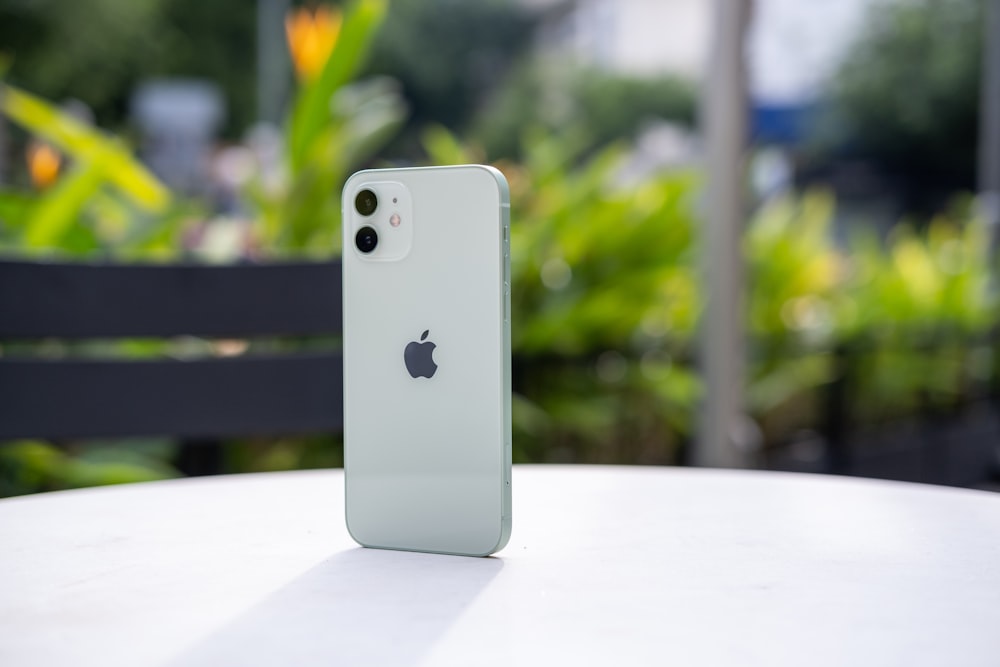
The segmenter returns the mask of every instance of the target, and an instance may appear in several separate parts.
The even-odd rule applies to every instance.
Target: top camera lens
[[[376,210],[378,203],[377,197],[373,191],[369,189],[362,189],[357,195],[355,201],[356,210],[363,216],[369,216]]]

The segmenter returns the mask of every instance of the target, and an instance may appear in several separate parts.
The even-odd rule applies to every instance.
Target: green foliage
[[[941,3],[935,0],[898,0],[888,3],[873,3],[861,34],[840,69],[832,96],[833,110],[851,136],[857,152],[874,159],[890,169],[941,187],[970,187],[973,183],[979,96],[984,0],[953,0]]]
[[[368,73],[395,78],[400,82],[403,95],[412,112],[409,121],[392,147],[392,154],[419,160],[419,137],[428,123],[442,124],[454,131],[464,133],[488,95],[505,76],[512,62],[529,47],[532,33],[532,21],[521,3],[511,0],[393,0],[388,17],[373,46]]]
[[[59,0],[39,0],[34,2],[7,2],[0,4],[0,45],[13,59],[9,77],[12,82],[31,89],[48,98],[81,100],[97,112],[101,121],[120,122],[129,91],[150,62],[157,60],[163,46],[163,32],[156,30],[162,18],[162,0],[135,2],[128,0],[88,0],[77,2],[66,2]]]
[[[561,154],[559,142],[539,137],[532,143],[524,168],[527,172],[515,203],[519,223],[512,233],[511,246],[514,287],[512,306],[515,311],[532,314],[515,333],[514,347],[531,354],[588,355],[625,340],[641,328],[655,332],[670,332],[673,340],[686,344],[698,314],[690,265],[694,227],[691,202],[695,181],[691,175],[657,176],[635,187],[620,186],[613,180],[622,155],[616,148],[608,149],[577,169],[571,166],[572,155]]]
[[[142,79],[152,77],[195,77],[211,80],[221,88],[227,103],[227,136],[238,136],[251,123],[256,112],[255,91],[256,3],[243,0],[143,0],[139,2],[132,0],[33,0],[31,2],[0,2],[0,47],[14,58],[8,79],[13,83],[53,100],[79,99],[93,111],[100,126],[120,128],[126,123],[131,92]]]
[[[319,435],[311,437],[286,438],[277,441],[269,440],[244,440],[228,443],[225,447],[226,469],[243,472],[266,472],[270,471],[343,467],[343,444],[340,436]]]
[[[8,242],[20,251],[34,251],[73,247],[73,234],[79,242],[81,231],[99,231],[94,216],[101,209],[134,212],[140,221],[143,214],[161,215],[167,212],[171,203],[171,194],[119,142],[36,97],[8,84],[0,83],[0,112],[36,136],[59,148],[72,160],[71,170],[52,187],[36,196],[5,194],[0,199],[0,215],[4,225],[0,230],[12,234]],[[91,251],[97,244],[97,237],[85,236],[82,249]],[[128,235],[129,229],[116,229],[116,241]],[[131,224],[131,218],[123,213],[119,217],[126,226]],[[79,226],[81,220],[88,220],[88,227]]]
[[[922,232],[901,224],[885,243],[870,233],[855,233],[846,249],[834,240],[831,228],[833,203],[828,195],[815,193],[796,200],[786,199],[773,202],[758,213],[747,231],[746,248],[751,283],[748,310],[753,341],[748,398],[752,413],[764,425],[767,440],[779,440],[794,428],[815,427],[822,416],[816,411],[826,385],[848,371],[852,377],[848,410],[858,424],[872,423],[927,409],[947,409],[983,394],[990,376],[992,352],[989,336],[1000,305],[992,280],[993,263],[989,255],[985,224],[962,210],[952,217],[938,217]]]
[[[948,410],[964,401],[986,393],[992,372],[991,359],[998,353],[990,338],[1000,305],[993,281],[993,262],[989,253],[988,230],[982,220],[965,221],[941,216],[933,220],[925,232],[919,233],[906,224],[895,229],[887,250],[881,251],[872,239],[859,239],[852,254],[853,268],[846,282],[854,305],[854,317],[844,323],[857,352],[856,375],[870,379],[856,388],[856,411],[862,418],[872,420],[924,410]]]
[[[523,63],[485,105],[473,129],[473,136],[484,144],[490,157],[522,158],[522,146],[530,145],[524,134],[526,128],[542,128],[571,137],[581,151],[588,152],[617,140],[633,138],[645,123],[655,120],[667,120],[690,126],[694,122],[696,95],[693,84],[678,78],[666,76],[643,78],[612,74],[601,70],[545,61],[534,60]]]
[[[327,129],[330,117],[330,105],[333,95],[352,78],[364,57],[374,32],[384,16],[385,10],[385,1],[366,0],[354,4],[343,18],[343,28],[333,50],[319,74],[314,81],[302,87],[293,105],[287,132],[288,162],[293,171],[301,170],[312,155],[323,152],[323,146],[318,145],[318,141]]]
[[[947,333],[975,336],[987,331],[995,319],[996,294],[991,285],[991,264],[988,230],[980,219],[964,225],[958,220],[939,217],[931,222],[925,233],[919,235],[911,226],[901,225],[894,230],[887,254],[880,252],[871,239],[859,239],[852,256],[857,267],[850,282],[856,302],[857,319],[853,329],[881,337],[901,334],[920,335]]]
[[[76,99],[86,103],[102,126],[120,128],[127,122],[129,97],[138,82],[148,77],[198,77],[219,85],[227,103],[226,137],[239,138],[254,120],[256,111],[256,3],[245,0],[77,0],[35,0],[0,3],[0,48],[15,56],[9,80],[52,100]],[[487,93],[503,77],[510,62],[530,44],[531,21],[526,11],[514,0],[395,0],[373,47],[372,60],[363,75],[388,76],[401,81],[404,97],[414,113],[397,148],[415,145],[413,137],[427,122],[441,122],[455,129],[464,129]],[[296,0],[295,5],[317,4]]]
[[[363,65],[373,39],[385,15],[385,0],[358,0],[346,10],[337,42],[323,69],[315,79],[300,86],[285,127],[286,164],[284,174],[276,183],[266,183],[261,176],[249,187],[249,198],[260,226],[260,244],[272,252],[298,251],[320,256],[328,256],[340,250],[340,190],[347,176],[388,141],[405,118],[405,108],[394,82],[387,79],[373,79],[351,83]]]
[[[750,284],[747,305],[752,361],[748,368],[748,408],[767,428],[774,419],[804,427],[819,415],[806,414],[790,420],[780,413],[788,406],[801,413],[798,403],[803,396],[818,390],[833,379],[832,361],[829,352],[842,332],[838,328],[845,314],[851,313],[849,298],[843,289],[845,256],[834,241],[831,228],[834,202],[827,193],[813,192],[797,200],[783,199],[772,202],[759,211],[748,227],[744,242]]]
[[[99,165],[102,170],[107,172],[107,180],[145,209],[155,211],[163,210],[169,201],[169,194],[161,184],[151,175],[114,139],[56,109],[42,100],[12,86],[7,85],[0,89],[0,109],[12,120],[18,123],[38,137],[52,143],[64,151],[78,163]]]
[[[144,40],[156,47],[141,71],[142,77],[193,77],[210,81],[220,89],[226,104],[224,125],[221,129],[225,137],[239,138],[257,118],[257,0],[143,0],[130,4],[152,6],[160,5],[159,18],[154,30],[146,34]],[[79,78],[88,81],[91,73],[85,70],[87,75]]]
[[[303,252],[326,257],[339,251],[339,191],[347,175],[375,153],[392,136],[405,117],[405,109],[394,83],[386,79],[354,81],[386,12],[385,0],[360,0],[347,7],[338,40],[331,56],[316,79],[299,86],[286,127],[284,162],[271,175],[259,171],[247,188],[246,197],[252,210],[255,242],[271,253]],[[13,86],[0,83],[0,112],[30,132],[62,150],[73,163],[67,173],[52,187],[35,195],[0,192],[0,241],[19,252],[46,249],[85,253],[101,250],[121,256],[151,255],[172,256],[182,251],[180,240],[190,222],[207,217],[197,202],[175,201],[165,187],[118,141],[48,103]]]
[[[97,443],[74,455],[49,443],[31,440],[5,443],[0,449],[0,497],[43,491],[158,480],[176,477],[178,473],[162,462],[170,453],[172,447],[169,443],[153,442],[119,443],[112,448]]]
[[[797,200],[783,199],[771,203],[759,212],[748,228],[744,242],[751,282],[749,304],[750,330],[753,336],[772,339],[779,348],[804,340],[828,345],[833,337],[837,311],[844,296],[841,289],[844,255],[833,241],[831,227],[834,201],[825,193],[813,192]]]

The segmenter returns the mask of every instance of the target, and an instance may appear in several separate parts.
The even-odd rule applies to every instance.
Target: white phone
[[[346,518],[349,533],[362,546],[465,555],[484,556],[503,548],[511,532],[511,476],[509,276],[509,193],[505,177],[491,166],[461,166],[368,170],[352,175],[343,189],[343,327]]]

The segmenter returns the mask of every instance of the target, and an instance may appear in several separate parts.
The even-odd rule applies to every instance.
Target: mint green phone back
[[[496,169],[479,166],[370,170],[352,175],[343,192],[344,375],[346,508],[348,530],[364,546],[484,556],[503,547],[510,534],[510,395],[508,201],[506,181]],[[407,345],[433,343],[434,375],[413,377],[405,360]],[[354,236],[363,225],[377,230],[380,245],[368,256],[357,249]],[[355,210],[355,196],[364,188],[380,194],[378,207],[372,216],[363,216]],[[429,348],[412,348],[413,356],[424,359]]]

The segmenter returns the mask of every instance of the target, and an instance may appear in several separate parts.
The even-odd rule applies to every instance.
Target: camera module
[[[358,213],[364,216],[370,216],[376,210],[378,203],[376,195],[371,189],[362,189],[357,195],[355,201],[355,206]]]
[[[374,228],[369,226],[365,226],[358,230],[355,239],[357,249],[366,254],[370,253],[374,250],[378,243],[378,236]]]

